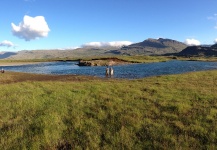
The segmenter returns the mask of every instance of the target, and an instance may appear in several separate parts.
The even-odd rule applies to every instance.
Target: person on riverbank
[[[3,68],[1,69],[1,73],[4,73],[5,72]]]

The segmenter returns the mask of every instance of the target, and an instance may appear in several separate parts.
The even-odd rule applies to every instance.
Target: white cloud
[[[60,48],[56,48],[59,50],[72,50],[77,49],[82,47],[79,47],[75,46],[77,47],[72,47]]]
[[[215,38],[214,43],[217,43],[217,39],[216,40]]]
[[[114,41],[110,42],[93,42],[87,43],[82,45],[81,47],[108,47],[106,46],[119,47],[126,46],[132,44],[132,42],[128,41]]]
[[[14,47],[15,45],[10,41],[5,40],[1,42],[0,41],[0,46],[9,47]]]
[[[208,17],[208,20],[211,20],[216,22],[216,26],[215,24],[214,28],[217,29],[217,14],[213,14],[215,15]]]
[[[37,0],[35,0],[23,0],[26,2],[33,2]]]
[[[217,14],[213,14],[215,15],[208,17],[208,20],[215,20],[216,22],[217,18]]]
[[[47,37],[50,30],[46,21],[45,22],[45,18],[42,16],[31,17],[26,15],[25,15],[22,22],[17,26],[13,23],[11,23],[12,27],[12,33],[16,36],[20,38],[25,39],[27,41],[33,40],[42,37]]]
[[[201,44],[200,41],[199,41],[195,39],[186,39],[184,43],[189,46],[197,46]]]

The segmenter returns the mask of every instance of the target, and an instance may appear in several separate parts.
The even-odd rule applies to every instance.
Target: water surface
[[[113,66],[114,72],[114,78],[126,78],[130,79],[147,77],[152,76],[164,75],[169,74],[176,74],[196,71],[209,70],[217,69],[217,62],[212,62],[190,61],[180,61],[175,60],[166,62],[151,63],[131,64],[125,65]],[[54,74],[63,75],[67,74],[86,75],[96,76],[101,77],[105,77],[105,73],[106,67],[104,66],[96,66],[92,67],[86,66],[77,66],[78,62],[74,61],[68,61],[64,62],[46,62],[35,64],[28,65],[14,66],[7,66],[3,68],[6,70],[18,72],[36,73],[39,74]]]

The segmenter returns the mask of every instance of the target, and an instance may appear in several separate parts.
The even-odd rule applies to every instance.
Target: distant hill
[[[18,51],[16,55],[11,56],[7,58],[4,59],[13,59],[17,60],[28,59],[41,59],[56,58],[69,55],[70,52],[69,51],[53,50],[25,50],[21,51]]]
[[[160,39],[150,39],[152,38],[145,40],[142,42],[137,43],[127,46],[125,46],[118,50],[112,51],[110,52],[113,53],[117,54],[134,55],[160,55],[168,53],[176,53],[181,51],[187,47],[187,45],[181,42],[175,41],[175,40],[159,38]]]
[[[217,49],[217,43],[213,45],[212,44],[211,48],[216,49]]]
[[[187,47],[184,43],[169,39],[166,39],[160,38],[158,39],[149,39],[145,40],[142,42],[136,43],[128,46],[124,46],[120,48],[116,47],[87,47],[70,50],[25,50],[17,52],[17,54],[5,56],[4,59],[17,59],[15,60],[24,59],[45,59],[60,58],[58,59],[65,58],[76,58],[87,57],[100,56],[127,55],[161,55],[167,53],[177,53],[181,51]]]
[[[214,45],[210,47],[198,46],[190,46],[180,52],[175,55],[180,56],[217,56],[217,44]]]
[[[27,59],[51,59],[56,58],[54,59],[70,58],[68,59],[75,58],[96,56],[100,56],[105,55],[106,52],[111,50],[101,48],[77,48],[79,49],[61,50],[25,50],[17,52],[17,54],[6,57],[3,58],[8,59],[18,60]]]
[[[4,59],[12,56],[18,54],[14,52],[3,52],[1,53],[0,54],[0,59]]]

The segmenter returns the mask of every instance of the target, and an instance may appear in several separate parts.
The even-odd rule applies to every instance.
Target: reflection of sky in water
[[[206,70],[217,69],[217,62],[211,62],[189,61],[169,61],[167,62],[154,63],[142,64],[133,64],[127,65],[113,66],[114,70],[114,77],[117,78],[130,78],[128,79],[136,78],[140,78],[150,76],[152,76],[170,74],[175,74],[188,72]],[[8,66],[3,68],[6,70],[21,72],[26,72],[44,74],[67,74],[88,75],[97,76],[101,77],[105,77],[105,71],[106,67],[104,66],[99,67],[101,66],[90,67],[82,66],[83,67],[77,66],[77,62],[68,61],[66,62],[48,62],[36,64],[17,66]]]

